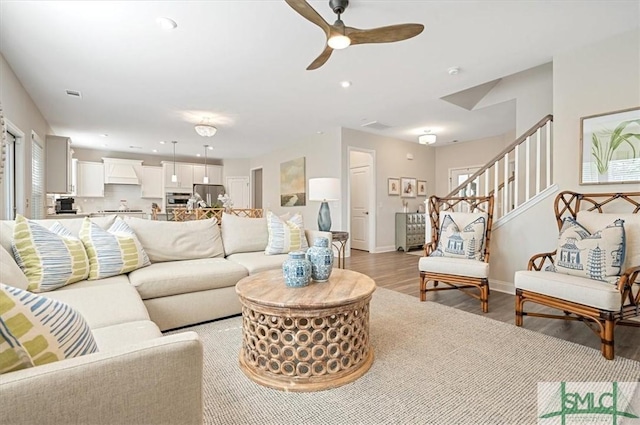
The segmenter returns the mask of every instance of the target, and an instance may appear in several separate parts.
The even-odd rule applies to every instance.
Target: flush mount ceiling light
[[[436,143],[437,136],[435,134],[431,134],[427,133],[420,136],[418,138],[419,143],[425,145],[430,145]]]
[[[156,23],[160,26],[160,28],[166,31],[169,31],[174,29],[177,27],[177,23],[173,20],[169,18],[165,17],[161,17],[156,19]]]
[[[217,132],[217,128],[211,124],[210,125],[209,119],[207,119],[202,123],[195,126],[195,130],[198,134],[199,135],[203,137],[213,137]]]

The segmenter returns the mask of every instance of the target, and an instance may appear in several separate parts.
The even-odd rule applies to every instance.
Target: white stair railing
[[[460,196],[495,195],[494,220],[505,216],[521,206],[552,185],[551,151],[552,147],[551,135],[552,115],[548,115],[503,150],[484,166],[447,195],[447,197]]]

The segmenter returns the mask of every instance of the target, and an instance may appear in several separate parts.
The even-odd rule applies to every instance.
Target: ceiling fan
[[[325,64],[331,55],[334,49],[342,49],[352,45],[371,43],[385,43],[405,40],[414,37],[422,32],[425,27],[421,24],[401,24],[369,29],[361,29],[345,26],[341,19],[341,15],[349,4],[349,0],[330,0],[329,4],[333,12],[337,14],[337,19],[333,25],[328,23],[310,6],[306,0],[285,0],[288,5],[305,18],[318,26],[325,32],[327,43],[323,52],[308,66],[306,70],[314,70]]]

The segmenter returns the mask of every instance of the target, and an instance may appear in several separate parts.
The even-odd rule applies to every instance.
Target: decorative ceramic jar
[[[286,286],[291,287],[302,287],[306,286],[310,283],[311,275],[311,262],[305,258],[305,253],[301,251],[297,251],[295,252],[290,252],[288,259],[284,261],[282,268],[283,268],[283,274]]]
[[[314,245],[307,250],[307,257],[310,262],[312,267],[311,276],[314,281],[321,282],[327,282],[332,271],[333,261],[333,251],[329,246],[329,239],[322,237],[317,237],[314,241]]]

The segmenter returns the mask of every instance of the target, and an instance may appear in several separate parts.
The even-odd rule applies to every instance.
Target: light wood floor
[[[363,251],[351,250],[351,257],[346,259],[346,268],[363,273],[374,279],[379,286],[413,296],[419,297],[419,279],[418,266],[419,256],[411,255],[401,252],[395,252],[372,254]],[[600,340],[584,323],[529,317],[524,317],[525,328],[600,350]],[[640,328],[617,326],[615,330],[615,355],[640,361]],[[457,290],[426,293],[428,300],[482,316],[480,302]],[[489,312],[483,315],[490,318],[515,325],[515,299],[513,295],[492,291],[489,300]],[[528,303],[525,308],[529,311],[541,311],[554,312],[554,310]]]

